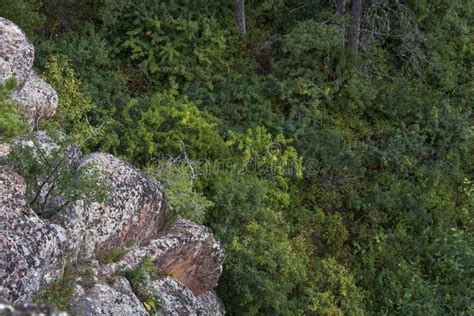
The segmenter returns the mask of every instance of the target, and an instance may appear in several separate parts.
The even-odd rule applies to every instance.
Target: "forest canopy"
[[[41,128],[63,131],[86,152],[107,151],[145,170],[163,183],[171,207],[176,213],[211,227],[228,252],[217,291],[230,315],[389,315],[473,315],[474,238],[472,234],[474,203],[473,125],[474,73],[474,0],[263,0],[259,1],[173,0],[0,0],[0,14],[18,24],[35,44],[35,68],[59,93],[59,108],[56,117]],[[9,139],[22,131],[21,116],[6,97],[15,83],[0,86],[0,129]]]

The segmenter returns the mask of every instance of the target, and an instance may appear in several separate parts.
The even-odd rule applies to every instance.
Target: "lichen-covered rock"
[[[48,316],[66,316],[70,315],[66,312],[59,312],[55,311],[50,307],[44,304],[30,304],[32,303],[18,304],[14,305],[9,303],[0,301],[0,315],[5,316],[32,316],[36,315],[37,316],[41,315]]]
[[[33,65],[34,53],[34,47],[21,29],[12,22],[4,18],[0,17],[0,82],[8,79],[14,76],[17,80],[17,88],[21,89],[29,76]]]
[[[203,308],[205,316],[206,315],[224,315],[225,313],[225,308],[223,303],[219,297],[217,295],[215,291],[208,291],[198,296],[197,297],[197,304]]]
[[[224,309],[222,304],[213,291],[209,291],[197,296],[185,286],[178,281],[168,277],[167,277],[154,281],[151,285],[152,289],[160,296],[160,306],[161,312],[165,315],[171,315],[175,316],[186,315],[206,315],[213,316],[224,315]]]
[[[127,280],[122,277],[117,277],[114,284],[98,283],[90,288],[86,288],[79,285],[76,286],[75,293],[71,305],[73,310],[79,315],[87,316],[104,315],[134,315],[138,316],[143,315],[149,315],[142,304],[133,292]]]
[[[58,103],[58,96],[55,90],[45,81],[33,71],[31,71],[30,75],[21,89],[14,92],[13,97],[14,99],[22,104],[27,113],[27,121],[30,126],[38,126],[40,121],[51,117],[55,114]]]
[[[43,286],[48,284],[61,275],[66,258],[65,253],[67,239],[65,230],[61,227],[39,218],[29,206],[24,196],[26,189],[24,180],[12,168],[5,166],[0,166],[0,296],[12,302],[24,302],[30,300],[39,290]]]
[[[192,290],[195,295],[199,295],[216,287],[219,278],[222,272],[222,268],[225,257],[225,251],[223,247],[214,237],[210,229],[187,220],[182,219],[178,219],[176,223],[167,231],[158,238],[151,240],[147,245],[132,250],[126,254],[120,262],[110,265],[108,273],[125,268],[132,269],[139,265],[145,257],[149,256],[160,270],[173,275],[179,281]]]
[[[91,254],[95,251],[103,251],[119,247],[124,247],[132,243],[142,244],[156,236],[162,225],[166,208],[159,184],[148,179],[144,173],[125,162],[109,154],[95,153],[83,158],[81,166],[92,166],[105,175],[109,190],[107,200],[101,203],[93,203],[87,208],[81,200],[75,203],[59,216],[56,220],[66,227],[71,240],[70,247],[75,254],[82,247],[86,254]]]
[[[13,94],[13,98],[18,101],[23,106],[27,113],[27,121],[31,127],[37,127],[40,120],[48,118],[54,115],[58,104],[58,96],[55,90],[32,70],[34,55],[34,47],[23,32],[12,22],[4,18],[0,18],[0,82],[3,82],[12,77],[15,77],[17,81],[17,86]]]

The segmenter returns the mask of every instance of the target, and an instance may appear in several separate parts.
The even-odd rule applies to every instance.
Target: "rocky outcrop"
[[[44,286],[52,282],[61,275],[66,259],[66,251],[67,237],[65,229],[58,225],[52,224],[38,217],[28,204],[24,196],[27,187],[22,177],[9,167],[0,165],[0,296],[14,302],[23,302],[27,301]]]
[[[73,277],[73,297],[70,303],[73,313],[83,315],[148,315],[146,308],[132,288],[128,280],[122,276],[124,270],[137,269],[148,256],[159,273],[148,280],[146,286],[160,298],[159,307],[164,315],[220,315],[224,313],[224,307],[213,291],[221,273],[225,255],[224,248],[214,237],[210,229],[181,218],[167,230],[162,230],[167,208],[159,182],[149,180],[144,173],[125,162],[109,154],[94,153],[82,158],[77,146],[68,146],[67,155],[68,168],[92,168],[104,177],[104,184],[108,191],[108,197],[104,201],[87,204],[83,201],[77,201],[56,215],[46,218],[32,209],[25,196],[26,188],[24,179],[6,163],[13,144],[0,144],[0,302],[4,299],[17,305],[0,303],[0,314],[27,315],[38,313],[52,314],[51,310],[41,305],[31,305],[32,298],[61,277],[67,262],[77,266],[86,264],[93,274],[86,287],[79,274]],[[33,47],[21,30],[8,20],[0,18],[0,82],[15,76],[19,85],[12,95],[26,108],[30,125],[36,127],[39,120],[53,116],[58,102],[56,92],[31,70],[34,52]],[[59,147],[45,132],[37,132],[34,140],[17,139],[14,144],[31,149],[33,154],[50,155]],[[102,253],[117,249],[126,250],[124,256],[115,263],[99,263],[95,258],[98,252]],[[53,197],[46,193],[45,198],[62,200],[63,196]]]
[[[220,243],[215,240],[210,229],[183,219],[178,219],[176,223],[168,230],[142,247],[133,248],[124,255],[122,259],[115,263],[100,265],[97,261],[94,265],[95,274],[99,283],[91,289],[84,290],[81,286],[77,289],[73,305],[76,311],[86,315],[95,315],[93,311],[101,310],[110,311],[131,308],[135,311],[131,315],[141,315],[143,306],[137,307],[132,290],[125,279],[115,277],[124,271],[137,269],[147,256],[163,275],[170,275],[174,277],[161,277],[151,282],[149,289],[160,298],[160,309],[164,315],[224,315],[224,307],[213,290],[222,271],[222,267],[225,256],[225,252]],[[113,285],[106,284],[104,280],[115,280]],[[87,305],[91,309],[85,309]]]
[[[91,166],[105,176],[108,187],[108,199],[101,203],[93,203],[89,206],[85,206],[83,201],[78,201],[54,220],[66,228],[71,239],[69,245],[72,252],[77,253],[81,248],[89,255],[96,251],[102,252],[115,248],[119,248],[131,244],[142,244],[158,234],[163,222],[166,208],[164,200],[158,183],[148,180],[144,173],[130,165],[109,154],[95,153],[84,158],[78,167]]]
[[[129,282],[124,277],[120,277],[109,278],[107,283],[102,281],[89,288],[78,285],[76,286],[74,297],[71,303],[73,313],[86,316],[101,315],[150,315],[137,297],[131,288]],[[162,277],[150,283],[149,290],[158,297],[157,307],[162,315],[202,315],[217,316],[225,314],[224,306],[213,290],[209,291],[197,296],[188,288],[178,281],[170,277]]]
[[[110,210],[118,210],[113,194],[107,203],[101,204],[100,212],[96,213],[99,208],[80,210],[77,204],[73,209],[89,219],[97,216],[97,221],[85,221],[89,226],[82,231],[82,238],[76,239],[80,234],[75,231],[76,226],[63,223],[67,229],[38,217],[29,206],[24,197],[26,188],[23,179],[8,166],[0,166],[0,296],[14,302],[28,302],[43,287],[60,277],[66,261],[76,255],[72,250],[79,239],[79,248],[85,247],[88,241],[94,242],[98,240],[98,236],[109,236],[107,240],[116,238],[122,241],[114,241],[114,245],[125,247],[120,233],[99,235],[93,230],[104,231],[111,225],[120,231],[132,219],[139,219],[143,208],[138,206],[153,204],[158,215],[162,209],[162,197],[157,184],[147,180],[138,170],[110,155],[98,154],[94,159],[90,156],[83,160],[83,164],[102,159],[102,163],[97,166],[115,166],[108,170],[110,180],[118,191],[116,197],[122,204],[121,214],[135,209],[136,214],[116,217],[111,224],[99,214],[118,215]],[[137,268],[147,256],[151,258],[158,269],[165,274],[173,275],[176,279],[166,278],[153,281],[152,287],[161,299],[160,307],[165,315],[181,315],[188,310],[191,315],[221,315],[224,308],[213,291],[221,272],[225,254],[223,247],[214,238],[210,229],[183,219],[179,219],[169,230],[160,233],[141,247],[132,247],[119,262],[101,265],[96,260],[93,265],[96,284],[90,289],[77,284],[71,305],[75,311],[83,315],[114,314],[124,311],[129,315],[147,315],[146,310],[131,289],[127,280],[120,276],[121,271]],[[124,174],[134,179],[136,194],[127,195],[129,190],[121,191],[120,180]],[[64,213],[63,220],[77,223],[76,213]],[[92,253],[88,255],[81,252],[81,258],[94,257]],[[145,228],[149,223],[137,221]],[[106,282],[111,279],[115,280],[112,286]],[[136,230],[141,235],[145,230]],[[137,179],[143,182],[137,186]],[[137,189],[145,186],[147,190]]]
[[[3,82],[15,76],[17,83],[17,87],[13,94],[13,98],[18,101],[23,106],[27,113],[28,124],[32,127],[38,126],[39,121],[50,117],[54,115],[58,104],[58,96],[55,90],[32,70],[34,57],[34,47],[23,32],[16,25],[10,21],[0,17],[0,82]]]

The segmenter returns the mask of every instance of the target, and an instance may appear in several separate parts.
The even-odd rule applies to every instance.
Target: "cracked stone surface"
[[[30,300],[35,293],[43,286],[50,283],[61,275],[66,259],[65,252],[67,241],[66,231],[58,225],[49,222],[38,217],[28,204],[24,196],[26,189],[25,181],[12,168],[5,166],[0,166],[0,296],[12,302],[22,302]]]
[[[39,125],[40,121],[51,117],[55,114],[58,104],[58,96],[55,90],[45,81],[32,70],[25,83],[21,89],[13,92],[13,99],[22,104],[27,113],[27,121],[29,125],[35,127]]]
[[[118,277],[113,284],[99,283],[90,288],[86,288],[79,285],[76,285],[74,297],[71,303],[74,311],[80,315],[88,316],[103,315],[149,315],[140,301],[133,292],[127,280],[123,277]]]

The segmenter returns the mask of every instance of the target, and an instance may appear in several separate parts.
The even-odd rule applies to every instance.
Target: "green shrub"
[[[0,82],[0,142],[10,141],[14,138],[19,136],[27,131],[27,126],[25,122],[25,115],[16,102],[12,101],[11,96],[13,90],[16,86],[16,82],[15,79],[11,79],[2,84]]]
[[[97,260],[102,264],[106,264],[114,262],[119,262],[127,252],[127,249],[117,248],[107,251],[99,252],[95,254]]]
[[[45,80],[53,86],[57,92],[59,97],[59,102],[56,114],[52,119],[48,120],[45,124],[50,129],[60,129],[67,133],[69,138],[74,142],[80,145],[86,149],[88,144],[93,143],[98,136],[99,130],[90,125],[87,116],[95,109],[95,105],[93,104],[88,96],[82,93],[79,80],[77,79],[74,71],[68,62],[55,56],[51,56],[48,61],[44,75]]]
[[[166,161],[164,160],[156,162],[153,165],[147,172],[162,184],[170,209],[171,217],[176,217],[176,215],[192,220],[199,223],[202,223],[207,210],[214,204],[206,198],[201,192],[197,191],[194,185],[195,178],[200,176],[201,166],[185,157],[174,159]]]
[[[56,139],[58,145],[53,146],[49,149],[42,147],[36,135],[32,135],[22,139],[20,143],[14,144],[6,162],[11,165],[24,177],[27,187],[26,198],[38,215],[48,218],[53,216],[74,202],[80,200],[84,201],[86,208],[90,203],[103,201],[107,197],[108,188],[105,182],[105,175],[92,166],[83,166],[79,168],[73,164],[74,147],[65,140],[60,138]],[[29,141],[33,146],[28,145]]]
[[[154,315],[158,315],[158,311],[160,304],[160,299],[159,295],[149,288],[149,284],[152,278],[157,278],[159,272],[152,261],[150,257],[145,257],[141,264],[134,269],[122,271],[121,273],[130,283],[131,288],[138,297],[143,304],[145,308],[150,314]]]
[[[288,228],[278,208],[279,203],[274,197],[284,195],[268,182],[247,176],[238,176],[228,177],[224,176],[217,186],[213,199],[216,205],[209,211],[208,220],[216,235],[225,245],[227,253],[223,274],[219,283],[218,294],[227,302],[226,309],[230,314],[254,315],[261,313],[271,314],[275,313],[290,314],[297,312],[297,303],[293,300],[292,293],[306,277],[305,261],[307,257],[297,250],[301,248],[300,240],[292,240],[288,238]],[[231,297],[240,297],[232,301]]]
[[[104,142],[103,149],[110,151],[119,156],[131,160],[140,165],[144,165],[160,158],[181,156],[185,151],[190,159],[207,159],[218,158],[226,155],[226,147],[221,137],[215,129],[216,122],[214,118],[205,112],[200,111],[195,104],[184,97],[178,97],[175,89],[161,93],[157,93],[153,97],[131,100],[123,110],[119,120],[115,121],[111,127],[112,138],[117,139],[120,144],[108,144]]]
[[[27,35],[31,39],[35,39],[38,37],[38,33],[41,33],[44,22],[44,16],[37,11],[41,4],[42,0],[2,0],[0,3],[0,8],[1,16],[8,19],[12,21],[20,27]]]

